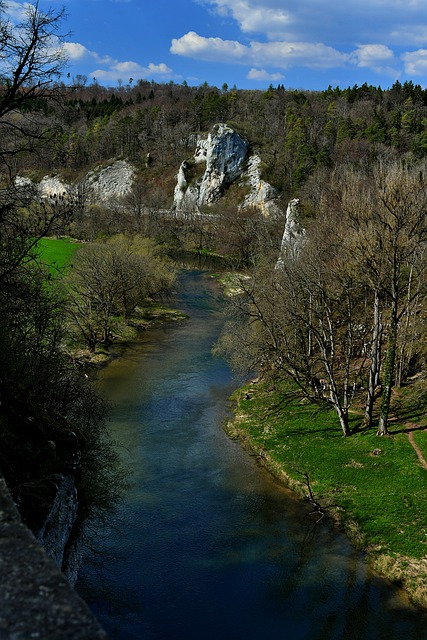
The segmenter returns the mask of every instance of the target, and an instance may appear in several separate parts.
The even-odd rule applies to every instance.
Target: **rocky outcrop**
[[[118,160],[109,165],[90,171],[80,183],[68,184],[59,176],[45,176],[39,183],[35,184],[29,179],[21,176],[17,177],[15,183],[18,188],[29,191],[34,189],[41,198],[59,197],[64,198],[83,196],[86,204],[105,204],[114,199],[120,199],[131,191],[135,177],[136,171],[134,166],[124,160]]]
[[[251,189],[248,195],[246,196],[242,206],[245,207],[253,207],[261,210],[265,217],[273,217],[281,215],[282,211],[278,203],[279,192],[267,182],[261,179],[261,172],[260,168],[261,162],[261,157],[255,154],[250,156],[245,174],[246,179]]]
[[[45,176],[41,181],[38,186],[39,193],[44,197],[63,196],[63,197],[72,195],[75,191],[75,187],[67,184],[58,176]]]
[[[92,203],[101,203],[109,201],[112,198],[121,198],[129,193],[132,188],[135,176],[136,170],[134,166],[124,160],[119,160],[110,165],[97,169],[88,173],[83,183],[83,187],[86,195]]]
[[[81,515],[77,489],[81,475],[81,464],[86,445],[85,438],[67,419],[54,411],[43,407],[33,397],[23,396],[16,389],[2,392],[0,407],[0,421],[2,425],[2,442],[8,443],[7,450],[0,451],[0,461],[2,473],[9,487],[23,520],[58,568],[65,573],[71,584],[75,584],[80,557],[79,550],[76,543],[79,539]]]
[[[305,230],[300,221],[300,203],[299,199],[292,199],[288,204],[286,214],[286,218],[284,230],[282,238],[280,254],[276,264],[276,268],[282,268],[285,256],[297,256],[305,240]]]
[[[249,155],[250,144],[230,127],[225,124],[216,124],[206,138],[198,138],[195,152],[191,161],[184,161],[179,168],[174,195],[173,210],[178,213],[186,214],[191,213],[200,213],[202,207],[218,201],[224,194],[228,186],[239,179],[245,185],[249,186],[249,193],[239,205],[243,207],[254,207],[260,209],[265,216],[277,215],[281,212],[277,202],[278,192],[270,185],[261,179],[260,172],[261,159],[256,155]],[[195,173],[194,168],[201,165],[204,169],[196,179],[191,179],[191,174]]]
[[[36,533],[36,537],[45,549],[48,556],[53,559],[58,569],[64,570],[65,566],[69,564],[67,554],[73,529],[76,524],[78,509],[78,504],[76,484],[74,475],[68,474],[58,474],[51,479],[55,486],[55,494],[42,526]],[[69,580],[73,585],[78,575],[67,575]]]
[[[44,176],[39,184],[34,184],[29,178],[18,176],[15,181],[15,184],[20,190],[27,191],[30,195],[31,191],[35,191],[44,198],[69,196],[76,192],[76,187],[66,183],[58,176]]]
[[[106,640],[107,636],[91,613],[88,607],[72,588],[65,577],[46,554],[29,529],[24,525],[3,479],[0,475],[0,570],[2,581],[0,592],[0,638],[19,640],[26,640],[30,638],[45,638],[51,640]]]
[[[228,185],[241,176],[245,168],[249,147],[249,143],[230,127],[224,124],[219,124],[214,126],[206,139],[199,139],[193,158],[193,164],[204,163],[205,167],[204,174],[194,182],[189,184],[187,177],[190,166],[188,160],[182,163],[177,176],[177,183],[174,194],[174,210],[178,212],[199,212],[201,207],[216,202],[223,194]]]

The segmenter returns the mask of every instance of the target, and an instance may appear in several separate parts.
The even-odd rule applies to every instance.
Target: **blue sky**
[[[101,85],[116,86],[141,79],[197,85],[205,82],[220,87],[225,83],[230,87],[262,89],[282,83],[286,88],[322,90],[330,85],[344,87],[366,83],[388,88],[396,81],[411,80],[427,88],[427,0],[61,0],[39,1],[41,9],[64,6],[68,16],[63,29],[70,32],[67,45],[70,75],[86,75],[90,84],[94,77]],[[23,2],[8,2],[10,9],[16,11]]]

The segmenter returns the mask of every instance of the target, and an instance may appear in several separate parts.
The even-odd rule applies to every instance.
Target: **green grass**
[[[249,388],[251,400],[243,400],[245,388],[237,393],[238,404],[236,421],[231,427],[249,435],[251,447],[280,478],[280,470],[284,470],[289,477],[290,487],[299,489],[297,483],[304,482],[302,474],[307,473],[317,501],[334,515],[346,531],[353,529],[353,541],[359,547],[377,554],[398,555],[419,559],[427,555],[427,502],[425,498],[427,471],[421,467],[401,423],[393,422],[390,437],[380,438],[375,435],[375,429],[360,431],[347,438],[342,437],[335,413],[327,409],[319,410],[312,406],[295,400],[280,409],[278,405],[283,394],[279,387],[274,390],[256,385]],[[427,454],[427,432],[416,432],[415,437],[419,448]],[[353,426],[361,423],[360,416],[353,416]],[[300,492],[306,494],[307,488],[300,485]],[[375,449],[382,449],[378,456],[373,453]]]
[[[40,252],[40,258],[43,263],[49,267],[52,276],[62,273],[70,265],[74,254],[79,245],[80,244],[68,238],[42,238],[37,245]]]

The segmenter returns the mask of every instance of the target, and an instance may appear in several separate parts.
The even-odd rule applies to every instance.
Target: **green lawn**
[[[346,439],[342,436],[335,413],[327,409],[318,410],[311,405],[295,400],[280,408],[279,403],[284,394],[278,386],[273,390],[258,384],[236,391],[236,420],[229,425],[231,433],[243,439],[249,435],[249,447],[277,477],[289,478],[288,484],[302,495],[308,493],[303,474],[308,474],[311,487],[317,501],[327,510],[331,512],[351,537],[355,545],[369,552],[374,565],[379,557],[414,559],[415,563],[423,562],[427,552],[427,502],[426,497],[427,472],[420,464],[401,423],[394,421],[390,429],[390,437],[378,438],[374,429],[358,431]],[[420,431],[415,434],[416,443],[427,456],[427,432]],[[361,423],[360,416],[353,415],[353,427]],[[250,399],[245,400],[245,391],[249,391]],[[422,578],[423,584],[426,578],[424,572]],[[425,593],[418,600],[425,598]]]
[[[68,238],[46,238],[41,239],[38,244],[38,248],[40,252],[41,261],[49,267],[52,275],[62,273],[71,263],[72,257],[80,244]]]

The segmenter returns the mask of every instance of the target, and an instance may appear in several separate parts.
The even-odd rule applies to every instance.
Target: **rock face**
[[[292,199],[288,204],[286,215],[286,219],[285,226],[282,238],[280,254],[276,264],[276,268],[281,268],[283,265],[284,256],[297,256],[305,240],[305,229],[301,224],[299,218],[299,207],[300,203],[299,199]]]
[[[113,198],[119,198],[124,196],[131,191],[136,171],[132,165],[123,160],[119,160],[108,166],[88,173],[83,183],[83,187],[89,199],[92,203],[99,202],[105,202]]]
[[[241,186],[246,187],[247,193],[242,202],[236,204],[242,208],[256,208],[266,217],[281,217],[283,214],[279,203],[277,190],[261,178],[261,159],[259,155],[250,153],[250,144],[233,129],[223,123],[214,126],[206,137],[194,137],[195,151],[191,160],[184,160],[179,169],[173,196],[172,212],[179,215],[199,214],[204,206],[208,206],[220,200],[229,186],[237,180]],[[106,166],[90,171],[79,184],[68,184],[58,176],[46,176],[37,184],[26,178],[17,176],[16,185],[30,196],[36,194],[43,198],[81,198],[84,204],[100,204],[106,206],[113,201],[119,200],[131,192],[136,174],[136,167],[124,160],[118,160]]]
[[[49,638],[49,640],[107,640],[107,636],[93,616],[88,607],[71,587],[64,575],[60,573],[52,560],[48,557],[27,527],[23,523],[3,479],[0,475],[0,570],[2,578],[0,593],[0,637],[5,639],[24,640],[31,638]]]
[[[230,127],[225,124],[216,124],[206,138],[199,138],[192,161],[184,161],[181,165],[177,175],[177,182],[174,192],[173,210],[178,213],[200,213],[201,207],[218,201],[224,193],[228,186],[238,179],[245,185],[249,186],[250,192],[239,206],[244,207],[255,207],[261,210],[264,215],[278,214],[280,210],[275,201],[278,194],[276,190],[260,178],[260,169],[261,159],[256,155],[249,155],[249,143]],[[194,181],[188,180],[192,169],[202,163],[205,167],[203,174]]]
[[[65,573],[71,584],[75,584],[80,556],[78,543],[80,539],[81,507],[77,490],[81,476],[81,464],[86,445],[84,435],[62,415],[48,408],[43,409],[34,398],[11,391],[3,390],[0,405],[0,421],[2,425],[2,441],[11,443],[6,454],[1,458],[1,472],[9,487],[23,520],[58,568]]]
[[[70,195],[75,190],[71,186],[65,183],[60,177],[56,176],[53,177],[45,176],[41,181],[38,187],[39,193],[44,197],[59,196],[63,196]]]
[[[246,174],[247,181],[251,188],[250,193],[246,196],[242,206],[245,207],[254,207],[260,209],[264,216],[271,217],[281,215],[281,210],[277,203],[277,199],[279,195],[278,191],[267,182],[261,179],[261,173],[260,169],[261,161],[261,157],[255,154],[250,156],[248,163]]]
[[[76,197],[80,194],[84,194],[85,201],[90,204],[101,203],[106,203],[112,199],[121,198],[131,191],[137,169],[125,160],[119,160],[107,166],[90,171],[79,184],[67,184],[58,176],[46,176],[36,185],[27,178],[17,176],[16,185],[22,189],[35,189],[41,198],[58,197]]]
[[[68,564],[68,558],[65,554],[65,551],[68,547],[72,530],[76,523],[78,508],[77,492],[75,484],[75,477],[70,474],[58,474],[55,478],[56,494],[50,506],[50,508],[42,527],[37,531],[35,535],[47,552],[47,555],[53,559],[58,569],[65,572],[71,584],[75,582],[77,575],[69,575],[64,570]]]
[[[199,139],[193,159],[194,164],[205,163],[205,170],[203,174],[195,183],[188,185],[187,176],[190,165],[186,160],[182,163],[177,176],[177,183],[174,193],[174,210],[180,212],[199,212],[202,205],[211,204],[220,198],[227,186],[239,177],[245,169],[249,146],[248,142],[241,137],[231,128],[224,124],[219,124],[214,126],[206,139]]]

